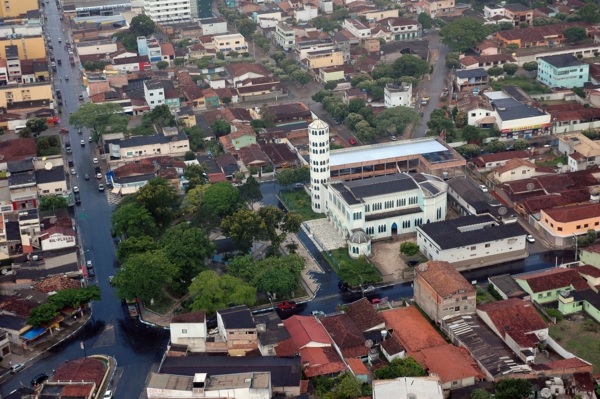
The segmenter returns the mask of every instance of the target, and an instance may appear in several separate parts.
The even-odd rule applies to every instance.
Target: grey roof
[[[18,220],[22,221],[27,220],[31,220],[40,218],[39,217],[38,210],[36,209],[29,209],[27,210],[19,211],[18,216]]]
[[[472,206],[475,210],[476,214],[484,214],[488,213],[496,217],[506,217],[510,215],[514,215],[514,211],[512,209],[505,206],[493,196],[483,192],[474,184],[472,180],[464,178],[454,178],[447,181],[448,185],[461,197],[463,201]],[[501,215],[500,216],[499,209],[504,209],[500,212],[505,214]]]
[[[274,311],[265,313],[254,316],[254,319],[257,324],[264,324],[266,328],[264,331],[258,331],[258,338],[261,345],[272,345],[280,342],[289,339],[290,335],[287,329],[283,326],[282,321],[278,314]]]
[[[19,241],[21,240],[20,229],[18,221],[7,221],[5,224],[5,229],[8,242],[9,241]]]
[[[61,167],[55,167],[50,170],[36,170],[35,172],[36,180],[38,184],[48,183],[61,181],[65,181],[65,170]]]
[[[19,56],[18,47],[15,45],[7,45],[9,46],[5,46],[6,58],[19,58]]]
[[[528,106],[517,101],[511,98],[493,99],[493,103],[498,114],[503,121],[527,118],[538,116],[545,115],[545,113],[538,110],[538,109]]]
[[[557,54],[559,55],[554,55],[542,57],[540,59],[553,66],[556,68],[563,68],[583,65],[584,63],[580,62],[576,57],[570,54]]]
[[[227,22],[226,21],[224,18],[216,17],[213,18],[200,18],[199,22],[201,23],[199,24],[211,24],[223,22]]]
[[[34,172],[30,170],[30,172],[11,174],[8,178],[9,186],[17,186],[29,184],[35,184],[36,182],[36,177]]]
[[[501,90],[510,96],[514,99],[520,102],[526,102],[532,99],[518,86],[508,85],[510,86],[503,86]]]
[[[239,357],[221,356],[187,356],[185,357],[166,357],[159,370],[159,373],[192,376],[197,373],[205,373],[214,375],[231,374],[256,371],[267,371],[271,373],[272,387],[294,387],[299,386],[301,378],[301,357],[286,358],[271,356],[243,356]]]
[[[519,12],[532,10],[531,8],[519,3],[510,3],[512,4],[507,4],[503,7],[506,9],[513,12]]]
[[[145,85],[148,90],[151,90],[164,89],[163,82],[160,80],[147,80],[149,81],[145,81]]]
[[[455,73],[458,78],[464,79],[473,78],[483,77],[487,77],[488,75],[485,69],[481,68],[475,68],[477,69],[457,70],[456,69]]]
[[[204,155],[198,155],[196,158],[200,164],[204,165],[206,168],[206,172],[209,174],[222,173],[221,169],[215,160],[212,156],[206,155],[202,154]]]
[[[17,331],[24,327],[26,323],[26,320],[22,318],[10,315],[0,315],[0,328],[3,328]]]
[[[31,171],[34,169],[32,160],[30,159],[26,159],[24,160],[14,161],[8,162],[7,167],[8,172],[12,174],[23,172]]]
[[[161,133],[148,136],[134,136],[124,139],[120,140],[118,143],[121,148],[136,147],[146,145],[158,144],[162,144],[174,141],[182,141],[188,139],[184,132],[179,131],[177,136],[171,136],[167,137]]]
[[[365,179],[343,182],[340,184],[332,184],[332,187],[336,189],[349,204],[356,204],[362,202],[362,199],[377,196],[413,190],[419,187],[410,175],[402,173],[391,175],[374,177]]]
[[[362,229],[358,229],[354,231],[353,232],[349,239],[350,242],[354,244],[361,244],[370,242],[371,240],[370,236],[365,233]]]
[[[527,233],[518,223],[504,224],[498,224],[490,215],[470,215],[455,219],[425,224],[417,227],[420,230],[439,246],[442,250],[461,247],[489,242],[514,237],[524,237]]]
[[[226,329],[252,329],[256,327],[254,320],[252,319],[252,315],[248,307],[243,305],[233,307],[221,310],[217,312],[220,316]]]
[[[121,185],[148,181],[153,179],[156,178],[156,174],[150,173],[152,174],[146,174],[134,176],[127,176],[116,178],[113,179],[113,182]]]
[[[580,291],[571,291],[571,295],[573,296],[576,301],[586,301],[598,310],[600,307],[600,293],[595,292],[592,288]]]
[[[500,275],[494,276],[487,278],[496,288],[499,291],[509,298],[515,298],[513,297],[523,298],[528,295],[514,280],[511,275],[507,274]]]

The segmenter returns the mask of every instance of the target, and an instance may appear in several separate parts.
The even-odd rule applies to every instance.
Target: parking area
[[[395,237],[395,238],[389,240],[373,242],[372,247],[372,255],[370,258],[371,261],[379,271],[381,273],[384,283],[395,281],[402,279],[402,272],[407,266],[405,262],[400,255],[399,249],[402,242],[407,241],[415,242],[415,240]]]

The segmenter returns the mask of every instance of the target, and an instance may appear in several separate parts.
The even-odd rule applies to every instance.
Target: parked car
[[[349,140],[349,142],[351,145],[355,145],[357,144],[357,140],[353,137],[352,136]]]
[[[93,160],[92,160],[94,164],[98,164],[99,162],[98,158],[93,158]]]
[[[92,142],[93,141],[93,137],[91,136],[88,137],[88,142]]]
[[[96,173],[96,179],[101,180],[102,178],[102,174],[100,173]]]
[[[62,65],[62,60],[60,59],[58,59],[57,62],[59,66]]]
[[[99,184],[98,186],[98,190],[101,192],[104,192],[105,189],[103,184]]]
[[[80,126],[78,129],[78,134],[82,134],[83,132],[82,128]]]
[[[90,179],[89,173],[88,175],[87,172],[84,176],[84,178],[86,181]]]
[[[390,135],[390,140],[393,141],[397,141],[397,137],[393,135],[391,137]]]
[[[76,171],[75,168],[70,168],[70,171],[71,175],[76,175]]]
[[[325,313],[322,311],[314,310],[316,311],[312,311],[311,314],[316,317],[321,317],[325,316]]]
[[[294,309],[298,306],[297,305],[295,301],[285,301],[281,303],[280,303],[277,305],[278,309],[283,310],[289,310]]]
[[[46,381],[49,377],[48,375],[44,373],[39,373],[41,374],[38,374],[32,378],[31,383],[32,386],[36,386]]]
[[[113,392],[110,390],[106,390],[103,396],[103,399],[112,399],[113,395]]]
[[[68,166],[71,168],[72,167],[74,167],[74,162],[73,160],[69,160],[68,162]]]
[[[95,278],[95,274],[94,269],[89,269],[87,273],[88,274],[88,278],[91,279]]]
[[[73,188],[73,192],[75,193],[79,193],[79,189],[78,186],[74,186]]]
[[[487,186],[483,185],[479,185],[479,189],[480,188],[482,192],[487,193],[488,191],[488,190]]]
[[[80,142],[81,146],[84,147],[86,143],[85,140],[82,139]]]
[[[24,368],[24,364],[22,363],[17,363],[10,366],[10,373],[12,373],[13,374],[18,372],[19,371]]]
[[[69,81],[69,76],[67,75],[65,75],[64,79],[66,80],[64,81]]]
[[[84,99],[84,98],[83,94],[79,94],[78,97],[79,101],[83,101]]]
[[[529,233],[526,237],[526,241],[530,243],[535,243],[535,238],[530,234]]]

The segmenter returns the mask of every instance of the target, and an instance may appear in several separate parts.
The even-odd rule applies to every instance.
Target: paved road
[[[110,221],[111,209],[104,194],[98,192],[96,180],[84,181],[83,176],[84,172],[92,175],[93,171],[91,148],[87,142],[87,132],[81,136],[72,128],[69,139],[73,145],[73,158],[78,174],[70,183],[79,186],[83,205],[74,210],[83,242],[82,244],[87,259],[91,259],[95,266],[97,279],[96,283],[101,287],[102,301],[93,303],[93,319],[81,336],[57,348],[47,357],[37,361],[22,372],[4,383],[0,388],[0,395],[6,395],[21,384],[28,385],[33,375],[42,372],[49,372],[67,361],[84,356],[80,346],[80,339],[85,342],[87,355],[94,354],[107,354],[116,358],[124,381],[116,387],[117,397],[128,398],[136,398],[140,395],[153,362],[159,361],[163,354],[168,337],[168,331],[152,328],[131,320],[122,302],[115,297],[113,288],[109,285],[108,276],[115,274],[115,247],[110,235]],[[81,81],[78,70],[69,65],[67,52],[62,45],[58,43],[58,37],[64,38],[55,2],[46,3],[46,13],[48,17],[48,30],[52,39],[55,57],[63,59],[62,66],[58,66],[58,72],[63,78],[57,82],[66,105],[63,109],[62,126],[66,127],[68,114],[75,111],[79,105],[77,96],[81,91]],[[85,148],[78,145],[82,137],[86,140]],[[65,82],[64,75],[69,75],[69,82]]]

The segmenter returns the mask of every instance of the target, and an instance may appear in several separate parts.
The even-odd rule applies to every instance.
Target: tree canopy
[[[429,72],[429,67],[426,61],[416,56],[409,54],[405,54],[400,57],[390,64],[380,64],[374,69],[372,75],[375,80],[384,77],[397,79],[406,76],[420,78],[425,74]]]
[[[427,374],[421,365],[417,361],[410,357],[400,359],[398,358],[393,360],[386,366],[376,370],[374,375],[379,379],[393,379],[401,377],[418,377],[427,375]]]
[[[138,254],[159,249],[159,244],[154,237],[144,235],[140,236],[133,236],[121,241],[119,244],[117,252],[117,258],[120,262],[124,262],[128,257],[134,254]]]
[[[203,195],[203,202],[202,206],[212,210],[217,216],[221,217],[233,214],[239,206],[240,200],[239,190],[228,182],[219,182],[214,184],[207,186]]]
[[[530,382],[526,379],[522,379],[506,378],[508,379],[503,379],[495,383],[495,398],[500,399],[520,399],[529,397],[532,391],[532,387]]]
[[[156,25],[152,19],[148,16],[144,14],[140,14],[133,17],[129,25],[129,30],[133,35],[138,36],[148,36],[156,32]]]
[[[35,136],[39,135],[42,132],[48,129],[48,127],[47,122],[45,118],[33,118],[26,121],[26,127],[30,129],[34,135]]]
[[[468,49],[471,48],[490,34],[490,28],[480,20],[472,17],[463,17],[455,20],[443,26],[440,31],[440,35],[442,36],[442,42],[456,52],[463,52]]]
[[[68,203],[65,197],[55,195],[45,195],[41,196],[39,202],[40,202],[39,207],[41,211],[55,211],[55,210],[68,207]]]
[[[587,34],[586,29],[578,26],[571,26],[563,31],[564,36],[569,42],[574,43],[582,41],[586,39],[587,38]]]
[[[256,202],[262,200],[263,196],[260,190],[260,185],[256,179],[252,176],[249,176],[244,184],[239,187],[240,200],[250,206],[251,206]]]
[[[164,178],[156,178],[151,180],[138,191],[135,195],[135,200],[146,208],[150,213],[158,226],[165,227],[172,221],[175,215],[175,211],[178,207],[179,199],[174,187]]]
[[[256,301],[256,289],[250,285],[237,278],[227,274],[220,276],[213,271],[209,270],[201,273],[197,276],[189,287],[189,291],[192,301],[191,307],[193,311],[202,310],[208,313],[213,313],[220,309],[233,305],[242,305],[253,306]]]
[[[69,117],[69,124],[78,127],[85,127],[91,130],[94,135],[102,134],[110,132],[123,132],[127,130],[128,120],[128,116],[123,113],[123,109],[120,105],[113,103],[95,103],[89,102],[79,106],[78,110],[72,113]]]
[[[178,273],[177,277],[185,282],[189,284],[192,278],[205,269],[205,260],[213,255],[215,247],[204,230],[200,228],[194,227],[186,223],[181,223],[166,230],[162,236],[161,243],[164,251],[167,257],[177,268]]]
[[[156,222],[150,212],[141,204],[134,202],[129,202],[124,204],[120,204],[113,213],[111,218],[112,222],[112,227],[114,234],[127,236],[127,238],[145,236],[156,237],[158,234],[158,230]]]
[[[399,106],[399,107],[388,108],[380,112],[374,119],[374,123],[377,134],[381,136],[394,135],[402,135],[408,126],[415,126],[420,120],[419,114],[412,108]]]

